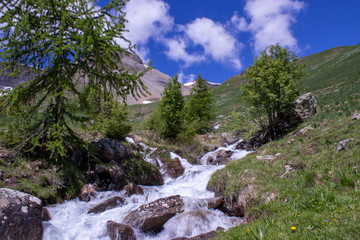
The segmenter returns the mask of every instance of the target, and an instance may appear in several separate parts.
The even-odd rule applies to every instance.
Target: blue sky
[[[130,0],[126,7],[128,23],[127,27],[130,32],[126,34],[127,38],[137,45],[137,51],[145,62],[152,60],[152,66],[166,74],[173,76],[178,72],[181,82],[192,81],[200,73],[207,80],[220,83],[233,76],[240,73],[253,63],[254,56],[269,45],[277,43],[295,52],[301,57],[339,46],[354,45],[360,43],[360,0],[312,0],[170,0]],[[101,5],[107,1],[101,0],[97,3]]]

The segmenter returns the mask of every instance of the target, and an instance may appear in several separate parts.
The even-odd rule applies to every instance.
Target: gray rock
[[[218,208],[223,204],[224,200],[222,197],[219,197],[215,198],[210,198],[206,199],[207,203],[208,209],[216,209]]]
[[[263,156],[256,156],[257,161],[258,160],[269,161],[274,161],[272,160],[276,159],[277,156],[271,155],[267,155]]]
[[[359,120],[360,118],[360,113],[359,112],[355,112],[352,118],[352,120]]]
[[[48,209],[44,207],[43,209],[42,216],[42,221],[50,221],[51,219],[51,215]]]
[[[184,211],[184,204],[179,195],[162,198],[155,201],[145,204],[134,210],[129,213],[124,219],[124,223],[137,228],[144,232],[151,232],[156,233],[161,231],[165,223],[172,217],[177,213],[180,213]]]
[[[107,224],[107,233],[111,240],[135,240],[137,239],[134,231],[129,225],[122,224],[112,221],[108,221]]]
[[[339,143],[337,149],[336,153],[337,152],[339,152],[346,149],[346,144],[347,146],[348,142],[355,140],[352,138],[344,140],[340,142]]]
[[[41,240],[43,233],[42,216],[43,212],[43,208],[41,200],[29,194],[5,188],[0,188],[0,227],[1,239],[32,240]]]
[[[230,156],[231,157],[233,153],[231,150],[221,150],[217,152],[215,157],[211,156],[210,155],[206,161],[208,165],[224,165],[230,161],[231,160]]]
[[[305,127],[294,134],[294,136],[302,136],[309,132],[310,131],[314,129],[315,128],[310,127],[312,126],[308,126],[306,127]]]
[[[109,199],[100,204],[92,208],[87,212],[88,214],[93,213],[97,214],[116,207],[124,205],[124,200],[122,197],[116,196],[114,197]]]
[[[114,139],[107,138],[104,138],[93,141],[92,144],[96,151],[96,157],[100,159],[102,162],[106,163],[110,163],[111,161],[120,162],[124,159],[128,158],[131,156],[131,152],[129,148],[118,141]]]
[[[317,102],[313,95],[311,93],[307,93],[305,94],[300,96],[296,99],[295,104],[295,111],[298,116],[303,120],[308,118],[311,116],[315,115],[317,111]]]
[[[177,178],[183,174],[184,172],[184,168],[182,167],[180,159],[176,157],[176,158],[171,159],[171,161],[163,163],[165,164],[164,167],[165,168],[168,175],[173,178]]]

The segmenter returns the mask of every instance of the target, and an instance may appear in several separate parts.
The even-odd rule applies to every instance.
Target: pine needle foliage
[[[162,134],[166,137],[171,138],[175,138],[178,134],[184,130],[184,116],[183,111],[185,103],[182,95],[180,82],[178,81],[178,77],[177,75],[169,82],[167,87],[164,90],[162,94],[162,98],[160,102],[159,108],[160,118],[162,119],[164,126]]]
[[[300,79],[304,72],[304,65],[298,62],[298,57],[292,52],[282,47],[278,44],[269,46],[263,51],[261,53],[259,57],[255,56],[254,64],[245,71],[245,76],[249,82],[243,85],[242,90],[244,100],[249,104],[260,112],[266,113],[268,119],[268,123],[271,139],[274,139],[277,134],[277,127],[291,111],[294,107],[293,103],[299,95],[299,91]]]
[[[189,99],[186,103],[185,108],[186,115],[186,119],[188,123],[197,122],[197,133],[204,133],[209,127],[210,122],[215,119],[216,115],[216,103],[214,98],[212,89],[207,85],[205,80],[204,80],[199,73],[195,86],[191,90]]]
[[[81,142],[71,127],[71,122],[83,122],[87,119],[76,116],[70,107],[70,102],[73,97],[79,95],[79,83],[85,84],[91,89],[101,89],[105,95],[115,93],[124,99],[129,93],[138,98],[146,89],[139,77],[144,73],[129,73],[121,62],[121,56],[132,52],[132,45],[123,35],[126,21],[123,9],[127,1],[123,0],[112,0],[105,6],[101,8],[96,5],[96,0],[1,0],[0,10],[3,14],[0,18],[0,54],[4,71],[11,70],[12,76],[16,76],[26,67],[30,67],[35,74],[33,79],[16,87],[7,97],[7,106],[18,114],[23,123],[16,128],[21,132],[21,147],[32,152],[36,149],[42,149],[53,160],[65,159],[69,148]],[[117,43],[118,39],[128,43],[128,48],[123,48]]]

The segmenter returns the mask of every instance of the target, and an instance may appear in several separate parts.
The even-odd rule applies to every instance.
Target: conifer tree
[[[123,9],[127,0],[112,0],[105,6],[101,8],[96,5],[96,0],[2,0],[0,8],[1,15],[0,20],[0,56],[4,71],[11,70],[14,77],[26,67],[30,67],[35,74],[34,78],[27,82],[16,87],[7,97],[7,103],[10,108],[16,111],[23,124],[18,130],[22,130],[22,147],[32,150],[37,149],[44,150],[52,160],[66,159],[68,150],[72,146],[81,142],[73,130],[71,123],[86,120],[77,116],[70,108],[70,102],[73,97],[79,95],[79,83],[85,84],[91,89],[101,89],[104,95],[115,93],[124,99],[129,94],[136,96],[143,93],[144,87],[139,77],[144,73],[129,73],[121,62],[121,55],[132,53],[132,45],[123,36],[126,21]],[[123,48],[117,43],[118,39],[129,44],[127,48]]]
[[[165,137],[174,138],[182,131],[184,130],[183,124],[184,120],[183,107],[184,109],[184,101],[181,90],[181,85],[178,81],[178,77],[177,75],[169,82],[167,87],[164,90],[162,94],[162,98],[160,102],[159,109],[160,117],[163,122],[164,126],[163,130],[163,134]]]
[[[204,80],[199,73],[195,86],[191,90],[189,99],[185,105],[186,119],[189,124],[195,122],[196,120],[197,130],[198,133],[202,133],[207,130],[211,121],[215,119],[216,115],[216,103],[214,98],[212,89],[207,85],[205,80]]]
[[[294,106],[294,102],[299,95],[299,89],[300,79],[304,71],[304,65],[298,62],[298,57],[292,52],[278,45],[270,45],[263,51],[262,51],[260,56],[255,58],[254,64],[245,71],[245,77],[248,79],[249,83],[243,85],[242,90],[243,96],[245,101],[255,107],[258,111],[266,113],[268,121],[268,125],[271,139],[274,139],[278,132],[277,128],[284,121],[286,116],[290,113]]]

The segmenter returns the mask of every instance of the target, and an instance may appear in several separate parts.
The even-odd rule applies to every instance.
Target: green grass
[[[266,227],[266,234],[264,239],[357,239],[360,235],[360,230],[358,226],[360,206],[360,122],[347,117],[324,121],[318,116],[300,125],[297,130],[309,125],[315,128],[303,136],[292,136],[295,131],[279,140],[265,145],[256,152],[249,155],[243,159],[231,162],[222,170],[215,173],[212,177],[210,184],[223,192],[228,199],[233,198],[237,199],[245,189],[252,185],[255,190],[247,200],[250,206],[245,213],[246,218],[252,220],[247,224],[236,227],[225,233],[219,234],[218,239],[259,239],[261,228],[263,236]],[[266,162],[256,159],[257,155],[275,154],[282,153],[279,157],[271,162]],[[300,167],[283,178],[279,177],[285,172],[284,166],[287,162]],[[354,138],[344,151],[336,152],[338,142],[349,138]],[[277,197],[267,202],[265,198],[272,195]],[[290,230],[292,226],[296,227],[295,231]]]

